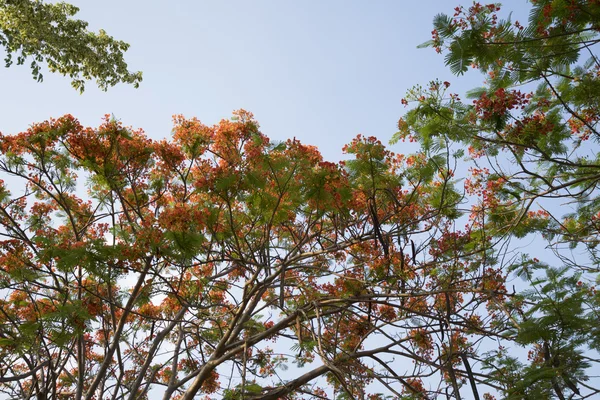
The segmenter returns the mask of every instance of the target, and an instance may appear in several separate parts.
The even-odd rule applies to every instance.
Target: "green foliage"
[[[0,0],[0,45],[4,47],[7,54],[5,61],[7,68],[16,61],[19,66],[30,60],[33,78],[39,81],[43,80],[42,65],[46,63],[49,70],[69,77],[73,87],[81,92],[85,90],[85,81],[95,79],[99,88],[106,90],[120,82],[132,84],[137,88],[142,79],[142,72],[130,72],[122,55],[130,46],[126,43],[115,39],[102,30],[96,33],[87,30],[87,22],[73,18],[80,9],[67,3],[45,3],[40,0]]]
[[[414,105],[399,122],[394,140],[418,141],[422,148],[414,155],[394,154],[375,138],[359,136],[343,149],[350,159],[339,163],[325,162],[317,149],[294,140],[273,144],[261,133],[251,114],[242,110],[211,128],[194,119],[176,118],[173,139],[156,142],[108,118],[98,129],[84,128],[71,116],[35,125],[19,135],[0,136],[0,171],[24,182],[25,192],[16,195],[0,185],[0,288],[0,368],[8,378],[0,388],[13,396],[46,398],[80,392],[81,398],[108,397],[147,398],[149,389],[164,388],[166,399],[180,393],[187,399],[202,394],[230,399],[315,397],[343,399],[362,398],[463,398],[469,389],[477,399],[486,386],[507,399],[586,398],[599,392],[592,377],[600,347],[600,298],[594,285],[600,282],[600,196],[600,170],[598,121],[600,64],[593,52],[597,43],[598,1],[535,1],[528,26],[497,18],[498,5],[458,7],[454,16],[437,15],[431,46],[444,53],[450,70],[459,76],[474,65],[486,74],[484,86],[470,91],[468,104],[450,90],[451,83],[438,81],[411,89],[402,103]],[[31,5],[44,12],[72,15],[70,6],[2,0],[3,10]],[[278,376],[291,353],[304,375],[287,381]],[[87,175],[88,193],[82,197],[76,190],[77,175]],[[276,339],[290,351],[275,354],[269,344]],[[580,61],[586,51],[594,57]]]
[[[223,399],[228,400],[239,400],[250,397],[260,395],[263,389],[261,386],[255,383],[248,383],[243,386],[239,385],[234,389],[226,389],[223,394]]]
[[[470,90],[467,95],[473,103],[462,102],[457,94],[449,92],[450,82],[433,81],[427,88],[416,86],[408,92],[403,104],[415,104],[400,120],[394,140],[417,140],[428,158],[448,157],[446,148],[463,148],[468,155],[463,159],[470,165],[464,189],[471,202],[472,241],[465,246],[469,251],[486,253],[485,262],[494,264],[510,257],[511,261],[498,267],[525,279],[525,288],[493,306],[511,315],[506,346],[521,346],[529,350],[528,360],[513,356],[505,347],[488,355],[483,367],[500,386],[506,399],[546,398],[579,398],[595,394],[595,385],[587,380],[597,361],[593,354],[598,348],[597,316],[600,310],[593,282],[599,281],[599,259],[596,248],[600,239],[598,177],[600,173],[597,151],[600,143],[600,65],[597,54],[600,3],[593,1],[569,1],[533,0],[528,24],[501,18],[499,4],[458,6],[453,15],[440,14],[435,17],[432,40],[421,45],[445,54],[445,63],[453,74],[461,75],[473,68],[485,74],[484,86]],[[521,241],[530,241],[542,251],[545,242],[547,252],[537,254],[544,262],[519,252]]]

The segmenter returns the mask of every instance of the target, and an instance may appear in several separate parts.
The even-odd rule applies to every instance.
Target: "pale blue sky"
[[[483,78],[475,72],[462,78],[452,77],[443,63],[443,58],[431,49],[416,49],[417,45],[430,39],[434,15],[440,12],[451,13],[457,4],[470,5],[470,1],[459,0],[385,1],[332,0],[172,1],[105,0],[98,2],[78,0],[70,2],[81,8],[78,18],[89,21],[91,30],[104,29],[110,34],[132,45],[126,56],[131,69],[144,71],[144,81],[138,90],[126,85],[120,85],[104,93],[89,82],[83,96],[72,89],[66,78],[47,73],[42,84],[32,81],[28,66],[0,68],[0,131],[6,134],[25,130],[31,123],[71,113],[85,125],[97,126],[105,113],[112,113],[126,125],[143,128],[153,139],[168,137],[172,126],[171,115],[178,114],[197,117],[209,125],[229,116],[234,109],[243,108],[253,112],[261,125],[262,131],[276,141],[294,137],[319,147],[327,159],[338,160],[341,156],[341,147],[359,133],[376,136],[387,142],[395,130],[395,124],[404,111],[400,101],[406,90],[415,84],[425,84],[434,77],[453,82],[453,88],[459,92],[480,84]],[[504,1],[506,11],[514,9],[523,21],[527,6],[524,0]],[[410,149],[395,145],[393,151],[406,153]]]
[[[305,143],[317,145],[327,160],[337,161],[342,158],[341,148],[359,133],[376,136],[386,143],[396,131],[397,120],[406,111],[400,102],[407,89],[416,84],[425,85],[434,78],[452,82],[452,89],[460,93],[481,84],[483,77],[477,72],[458,78],[451,75],[440,56],[432,49],[416,49],[417,45],[431,39],[432,19],[438,12],[451,13],[456,5],[471,5],[471,0],[216,0],[210,1],[104,0],[98,1],[70,0],[81,9],[77,17],[88,21],[92,30],[104,29],[111,35],[132,44],[125,57],[131,69],[144,71],[144,80],[138,90],[124,84],[102,92],[90,81],[83,96],[71,88],[68,79],[46,72],[43,83],[34,82],[28,65],[7,69],[0,67],[0,131],[6,135],[27,129],[31,123],[70,113],[85,125],[97,126],[105,113],[112,113],[126,125],[144,129],[151,138],[160,139],[170,136],[173,113],[197,117],[209,125],[230,117],[233,110],[243,108],[254,113],[264,133],[276,141],[296,137]],[[525,0],[503,1],[505,11],[515,11],[515,19],[526,20],[528,6]],[[416,147],[401,143],[390,147],[393,151],[403,153],[415,151]]]

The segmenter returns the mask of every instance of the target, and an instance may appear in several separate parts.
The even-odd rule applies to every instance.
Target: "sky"
[[[396,131],[397,121],[406,110],[400,102],[407,89],[417,84],[425,85],[434,78],[451,81],[456,92],[460,93],[481,84],[483,77],[475,72],[459,78],[453,77],[444,65],[443,57],[432,50],[415,47],[431,38],[432,20],[437,13],[452,13],[455,6],[473,4],[464,0],[379,0],[375,1],[337,0],[172,1],[106,0],[99,2],[78,0],[70,2],[80,8],[77,18],[88,21],[90,30],[103,29],[116,38],[131,44],[126,56],[130,69],[143,71],[144,79],[139,89],[121,84],[103,93],[90,81],[83,96],[74,90],[67,78],[45,71],[43,84],[33,80],[28,65],[0,69],[0,133],[9,134],[26,130],[30,124],[71,113],[86,126],[98,126],[103,115],[112,114],[127,126],[144,129],[151,138],[160,139],[170,137],[173,113],[196,118],[211,125],[231,116],[231,111],[242,108],[254,113],[264,134],[279,142],[294,137],[305,143],[318,146],[326,160],[336,161],[342,158],[341,148],[358,134],[378,137],[386,144]],[[526,18],[526,0],[504,1],[504,9]],[[391,150],[401,153],[416,151],[405,144],[396,144]]]
[[[103,93],[89,81],[83,95],[71,88],[69,79],[45,71],[43,84],[33,80],[28,65],[0,69],[0,133],[9,134],[26,130],[30,124],[71,113],[86,126],[98,126],[104,114],[112,114],[126,125],[144,129],[152,139],[169,138],[172,126],[172,115],[177,114],[198,118],[206,124],[214,124],[223,118],[229,118],[233,110],[243,108],[254,113],[264,134],[279,142],[294,137],[305,143],[318,146],[326,160],[335,161],[343,158],[341,148],[358,134],[378,137],[386,144],[396,131],[396,123],[406,110],[400,102],[407,90],[417,84],[425,85],[433,79],[452,82],[452,90],[460,94],[482,83],[483,77],[475,71],[461,77],[454,77],[444,65],[444,59],[432,49],[417,49],[418,45],[430,39],[433,17],[439,13],[452,14],[455,6],[473,4],[465,0],[252,0],[175,1],[139,0],[108,0],[96,1],[70,0],[81,9],[78,18],[88,21],[91,30],[105,29],[109,34],[132,45],[125,57],[132,71],[143,70],[144,78],[139,89],[120,84]],[[526,21],[528,6],[525,0],[503,1],[504,16],[513,10],[513,20]],[[400,143],[390,147],[395,153],[416,152],[416,147]]]

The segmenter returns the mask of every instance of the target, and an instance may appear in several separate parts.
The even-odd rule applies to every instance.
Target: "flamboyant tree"
[[[465,191],[475,202],[471,203],[470,218],[477,223],[480,236],[489,239],[489,255],[485,263],[522,277],[525,281],[517,285],[525,290],[503,305],[513,324],[503,343],[484,360],[483,367],[492,373],[492,379],[506,398],[585,398],[598,395],[600,385],[593,378],[598,367],[600,298],[594,286],[600,280],[597,248],[600,238],[598,220],[600,216],[600,162],[599,153],[600,63],[597,52],[600,39],[600,2],[584,0],[533,0],[528,24],[498,18],[499,5],[474,3],[470,8],[457,7],[453,15],[437,15],[431,41],[424,44],[445,55],[445,60],[452,72],[459,75],[474,67],[486,75],[484,86],[468,93],[473,102],[464,102],[449,90],[450,82],[433,82],[428,88],[414,87],[403,102],[414,102],[415,106],[400,121],[396,140],[410,138],[420,143],[426,156],[443,154],[448,148],[469,150],[465,160],[471,163],[465,182]],[[525,358],[510,350],[521,345],[530,352]]]
[[[102,30],[96,33],[87,30],[88,22],[72,18],[80,9],[67,3],[45,3],[40,0],[0,0],[0,44],[6,52],[5,63],[8,68],[16,60],[17,64],[30,63],[33,77],[39,81],[43,79],[42,68],[45,63],[51,72],[56,72],[69,77],[74,88],[83,93],[86,80],[95,79],[99,88],[104,90],[120,82],[129,83],[137,87],[142,79],[142,72],[130,72],[122,54],[130,47],[127,43],[115,39]]]
[[[98,129],[84,128],[70,115],[32,126],[27,132],[0,137],[0,169],[6,177],[1,190],[0,317],[0,390],[13,398],[145,398],[151,395],[187,399],[203,394],[208,398],[383,398],[387,395],[409,398],[431,397],[445,393],[458,393],[466,379],[473,388],[486,383],[486,375],[475,370],[480,343],[500,337],[512,319],[502,312],[506,297],[502,272],[486,264],[476,220],[459,232],[454,227],[462,194],[454,188],[453,166],[442,157],[393,155],[376,138],[359,136],[344,149],[351,159],[337,164],[323,161],[317,149],[294,140],[276,144],[263,135],[250,114],[242,111],[212,127],[177,116],[172,140],[156,142],[107,118]]]
[[[589,379],[597,360],[599,298],[592,284],[599,274],[596,253],[600,205],[596,193],[600,164],[596,155],[599,65],[594,52],[598,29],[598,1],[535,1],[529,25],[497,19],[498,5],[457,8],[454,17],[436,16],[432,45],[447,55],[447,62],[456,74],[473,64],[487,74],[486,87],[473,91],[474,103],[463,103],[445,81],[413,89],[406,98],[416,104],[399,123],[398,139],[419,141],[423,151],[412,155],[393,154],[375,138],[358,136],[344,149],[349,159],[338,164],[324,161],[316,148],[293,140],[272,144],[249,113],[241,111],[213,126],[176,116],[172,139],[156,141],[107,117],[99,128],[85,128],[71,115],[34,125],[24,133],[0,137],[0,309],[0,391],[9,398],[63,399],[172,398],[282,399],[307,398],[357,399],[494,398],[582,398],[598,394],[597,383]],[[545,257],[543,240],[557,257]],[[522,240],[534,240],[535,252],[524,246]],[[508,282],[516,272],[524,282]]]

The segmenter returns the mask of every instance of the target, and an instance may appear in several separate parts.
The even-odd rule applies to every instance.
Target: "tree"
[[[7,68],[13,64],[15,56],[18,65],[24,64],[29,58],[34,79],[41,81],[43,77],[41,70],[43,62],[47,63],[49,70],[69,77],[74,88],[83,93],[85,80],[95,79],[99,87],[104,90],[121,82],[133,84],[137,88],[142,79],[142,72],[130,72],[122,55],[130,46],[126,43],[115,39],[102,30],[96,33],[87,30],[87,22],[72,18],[80,9],[67,3],[46,4],[39,0],[0,0],[0,45],[4,47],[7,54],[5,60]]]
[[[158,142],[107,117],[99,128],[84,128],[71,115],[33,125],[27,132],[0,137],[0,169],[6,178],[0,192],[0,390],[11,398],[172,398],[281,399],[314,398],[354,399],[495,398],[581,398],[599,393],[589,373],[597,365],[599,297],[593,286],[598,274],[598,159],[582,144],[597,141],[598,65],[593,51],[596,42],[598,2],[535,2],[529,27],[497,19],[498,6],[459,7],[454,17],[437,16],[432,46],[449,53],[447,61],[457,74],[472,62],[488,75],[486,87],[473,92],[475,103],[463,103],[444,81],[413,89],[406,98],[416,104],[400,121],[396,140],[419,140],[423,150],[413,155],[393,154],[375,138],[359,136],[344,148],[350,160],[338,163],[324,161],[316,148],[293,140],[272,144],[250,114],[242,110],[214,126],[177,116],[172,139]],[[525,254],[522,240],[546,240],[556,258]],[[591,52],[593,61],[576,66],[578,53]],[[513,273],[525,279],[509,289]],[[532,83],[542,84],[535,92],[526,93]]]
[[[502,272],[482,263],[487,254],[476,251],[479,231],[472,226],[461,232],[454,229],[462,196],[453,186],[453,167],[442,157],[405,156],[393,154],[374,138],[358,136],[344,149],[351,159],[338,164],[323,161],[316,148],[291,140],[276,145],[262,134],[250,113],[242,111],[210,128],[195,120],[176,116],[173,140],[155,142],[109,118],[98,129],[84,128],[71,115],[32,126],[26,133],[0,137],[0,170],[11,177],[11,192],[4,183],[0,203],[1,246],[0,389],[12,398],[146,398],[150,392],[188,399],[200,394],[231,399],[322,398],[423,398],[459,392],[465,380],[474,388],[489,381],[486,374],[475,371],[480,343],[502,337],[511,318],[503,313],[506,294]],[[289,376],[281,375],[286,365],[295,369]],[[81,180],[87,181],[87,195],[82,196]]]
[[[403,102],[413,101],[417,105],[400,120],[396,140],[410,138],[420,143],[426,156],[439,153],[444,148],[467,149],[471,167],[465,183],[465,192],[477,199],[471,210],[471,219],[477,221],[480,235],[490,237],[488,264],[499,265],[505,273],[513,272],[525,279],[525,290],[504,306],[515,326],[505,339],[531,350],[527,361],[500,347],[483,366],[495,372],[492,379],[506,398],[581,398],[599,393],[598,382],[590,381],[590,372],[597,367],[597,352],[600,348],[597,319],[600,311],[600,299],[594,287],[600,278],[597,249],[600,237],[597,222],[600,212],[598,185],[600,176],[599,140],[600,70],[597,48],[600,38],[600,1],[565,1],[536,0],[533,4],[528,25],[498,18],[499,6],[475,3],[469,8],[457,7],[453,16],[437,15],[431,41],[424,44],[446,54],[445,60],[451,71],[460,76],[472,67],[485,74],[485,86],[468,92],[473,103],[462,102],[456,93],[449,93],[450,82],[434,82],[427,88],[415,87]],[[534,258],[514,245],[526,236],[537,238],[535,243],[546,243],[546,253],[537,250]]]

